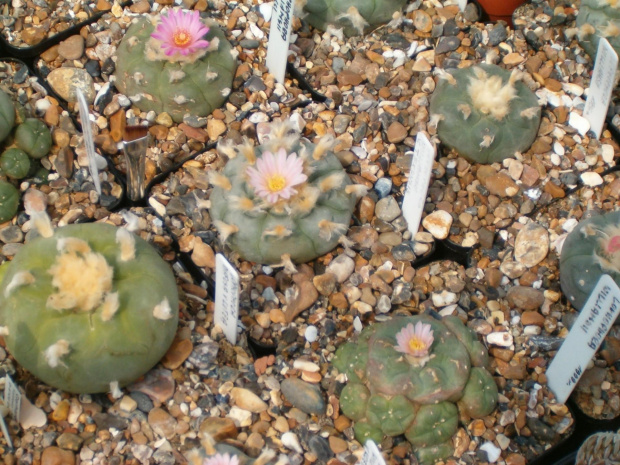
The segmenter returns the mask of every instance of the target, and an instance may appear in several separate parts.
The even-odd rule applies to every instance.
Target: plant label
[[[20,421],[20,415],[22,396],[17,386],[9,375],[6,375],[5,378],[4,401],[5,406],[8,408],[11,414],[16,421]]]
[[[216,254],[216,278],[215,301],[215,310],[214,317],[215,323],[221,327],[226,337],[231,344],[236,344],[237,332],[237,325],[239,310],[239,277],[237,272],[222,254]]]
[[[0,414],[0,430],[4,436],[6,440],[8,446],[11,451],[15,450],[14,449],[12,441],[9,434],[8,429],[3,417]]]
[[[293,16],[293,0],[275,0],[271,17],[271,23],[267,51],[266,63],[268,68],[278,82],[284,84],[289,45]]]
[[[599,42],[593,73],[583,115],[589,121],[591,130],[596,134],[597,139],[600,137],[614,86],[615,75],[618,65],[618,57],[616,53],[609,43],[605,38],[601,38]]]
[[[376,444],[371,440],[367,440],[364,446],[364,452],[361,461],[359,465],[387,465],[383,457]]]
[[[101,187],[99,177],[99,171],[97,165],[95,148],[90,119],[90,115],[87,102],[84,95],[79,88],[76,90],[83,135],[83,139],[88,159],[89,169],[97,194],[101,197]]]
[[[559,403],[565,403],[581,377],[590,360],[598,349],[620,313],[620,288],[608,274],[601,276],[593,291],[590,295],[568,335],[550,365],[546,373],[549,388],[553,391]]]
[[[467,3],[467,0],[457,0],[457,3],[459,7],[460,11],[464,11],[466,7]]]
[[[409,175],[402,206],[403,215],[407,223],[409,232],[410,231],[413,237],[418,231],[427,195],[435,153],[435,148],[426,135],[420,132],[417,135]]]

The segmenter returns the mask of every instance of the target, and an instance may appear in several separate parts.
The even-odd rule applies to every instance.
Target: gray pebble
[[[386,197],[391,192],[392,186],[392,179],[385,177],[379,178],[375,184],[374,188],[377,192],[380,199]]]
[[[306,413],[311,414],[324,415],[326,407],[321,391],[318,387],[297,378],[288,378],[281,382],[281,389],[282,393],[288,402],[290,402],[293,406]]]

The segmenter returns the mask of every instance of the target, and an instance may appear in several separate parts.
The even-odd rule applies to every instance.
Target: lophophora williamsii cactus
[[[448,316],[439,321],[424,315],[398,317],[386,322],[373,325],[362,332],[356,342],[349,342],[338,348],[332,363],[349,381],[341,393],[340,405],[344,414],[353,421],[356,438],[363,443],[369,438],[379,444],[385,436],[404,435],[414,447],[415,454],[421,463],[432,463],[453,453],[452,438],[458,427],[459,413],[470,418],[480,418],[492,412],[496,406],[498,395],[497,386],[486,368],[488,361],[487,351],[472,332],[456,316]]]
[[[218,145],[218,151],[228,160],[222,172],[210,171],[210,180],[214,187],[210,196],[211,205],[210,212],[223,241],[244,259],[262,264],[273,264],[293,262],[300,263],[309,261],[333,249],[347,230],[357,198],[366,192],[366,187],[352,183],[335,154],[330,150],[335,140],[327,135],[314,144],[301,137],[290,122],[272,123],[266,142],[256,147],[247,140],[238,147],[229,142]]]
[[[345,1],[331,0],[302,0],[296,3],[296,7],[302,7],[304,12],[300,15],[310,24],[317,29],[324,30],[330,25],[336,28],[342,28],[346,36],[362,35],[392,20],[395,13],[401,10],[407,4],[407,0],[375,0],[361,1],[349,0]]]
[[[8,136],[12,129],[15,123],[15,108],[12,100],[10,96],[6,93],[0,89],[0,142],[4,140]]]
[[[606,38],[617,53],[620,55],[620,3],[616,0],[582,0],[576,20],[576,24],[579,29],[578,36],[580,44],[593,59],[596,57],[599,42],[601,38]]]
[[[18,363],[50,386],[73,393],[118,392],[119,388],[135,380],[156,364],[168,349],[176,332],[178,320],[178,297],[175,279],[169,266],[151,245],[128,230],[101,223],[75,224],[53,230],[45,211],[45,201],[37,191],[28,191],[24,199],[25,207],[40,236],[26,243],[5,267],[0,290],[0,332],[4,335],[7,347]]]
[[[563,244],[560,259],[560,280],[562,291],[576,309],[581,310],[602,274],[609,274],[620,286],[620,211],[616,211],[591,217],[580,222],[568,235]]]
[[[471,161],[479,163],[490,163],[499,162],[506,158],[514,157],[516,152],[523,152],[531,146],[537,134],[541,118],[541,111],[536,97],[524,83],[519,81],[523,74],[516,69],[510,72],[496,65],[483,64],[443,73],[430,103],[431,125],[437,125],[437,135],[445,145],[456,150],[459,154]]]
[[[207,27],[200,18],[198,11],[170,10],[160,16],[149,18],[142,17],[130,26],[118,47],[115,76],[115,84],[119,91],[125,94],[141,111],[167,112],[177,124],[183,122],[184,116],[204,117],[222,105],[230,93],[236,62],[235,52],[217,25],[211,24]]]

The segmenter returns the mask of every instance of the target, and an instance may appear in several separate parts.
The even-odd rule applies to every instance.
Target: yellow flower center
[[[425,350],[427,347],[425,343],[420,339],[416,337],[413,337],[409,342],[409,348],[413,351],[418,351]]]
[[[174,33],[173,40],[175,45],[180,47],[183,46],[187,45],[191,40],[191,34],[189,34],[187,30],[181,29],[182,30],[178,30]]]
[[[267,187],[270,192],[278,192],[282,190],[286,185],[286,180],[284,176],[280,174],[274,174],[267,179]]]

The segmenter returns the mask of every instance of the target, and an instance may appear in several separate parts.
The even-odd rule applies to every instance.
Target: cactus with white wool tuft
[[[537,134],[541,118],[541,109],[535,95],[521,80],[522,74],[516,70],[510,72],[496,65],[481,64],[467,68],[442,73],[430,103],[431,125],[436,125],[438,138],[447,146],[454,149],[462,156],[473,162],[482,163],[500,162],[507,158],[514,157],[516,152],[524,152],[531,146]]]
[[[618,55],[620,55],[620,2],[617,0],[582,0],[576,20],[576,24],[579,29],[578,36],[580,44],[590,56],[594,60],[596,56],[600,39],[603,38],[607,39]]]
[[[235,51],[217,25],[212,23],[207,27],[199,17],[198,11],[171,10],[153,18],[140,17],[129,27],[118,48],[115,76],[115,86],[124,94],[142,111],[167,112],[177,124],[188,116],[205,117],[223,104],[230,93],[236,65]]]
[[[10,352],[22,366],[43,381],[56,388],[73,393],[118,392],[118,388],[133,382],[156,364],[168,349],[176,332],[178,320],[178,296],[175,278],[169,266],[152,246],[126,229],[102,223],[74,224],[53,230],[45,211],[45,203],[35,191],[28,191],[24,201],[26,210],[40,235],[23,246],[11,262],[3,265],[4,276],[0,288],[0,328]]]
[[[228,161],[221,172],[212,171],[209,178],[214,186],[210,196],[211,206],[210,213],[223,241],[246,260],[264,264],[301,263],[309,261],[332,250],[347,230],[357,199],[367,191],[364,186],[353,184],[332,149],[334,142],[332,137],[323,137],[315,144],[301,137],[288,122],[272,124],[269,139],[259,146],[253,146],[248,140],[238,146],[228,143],[219,144],[218,150]]]

